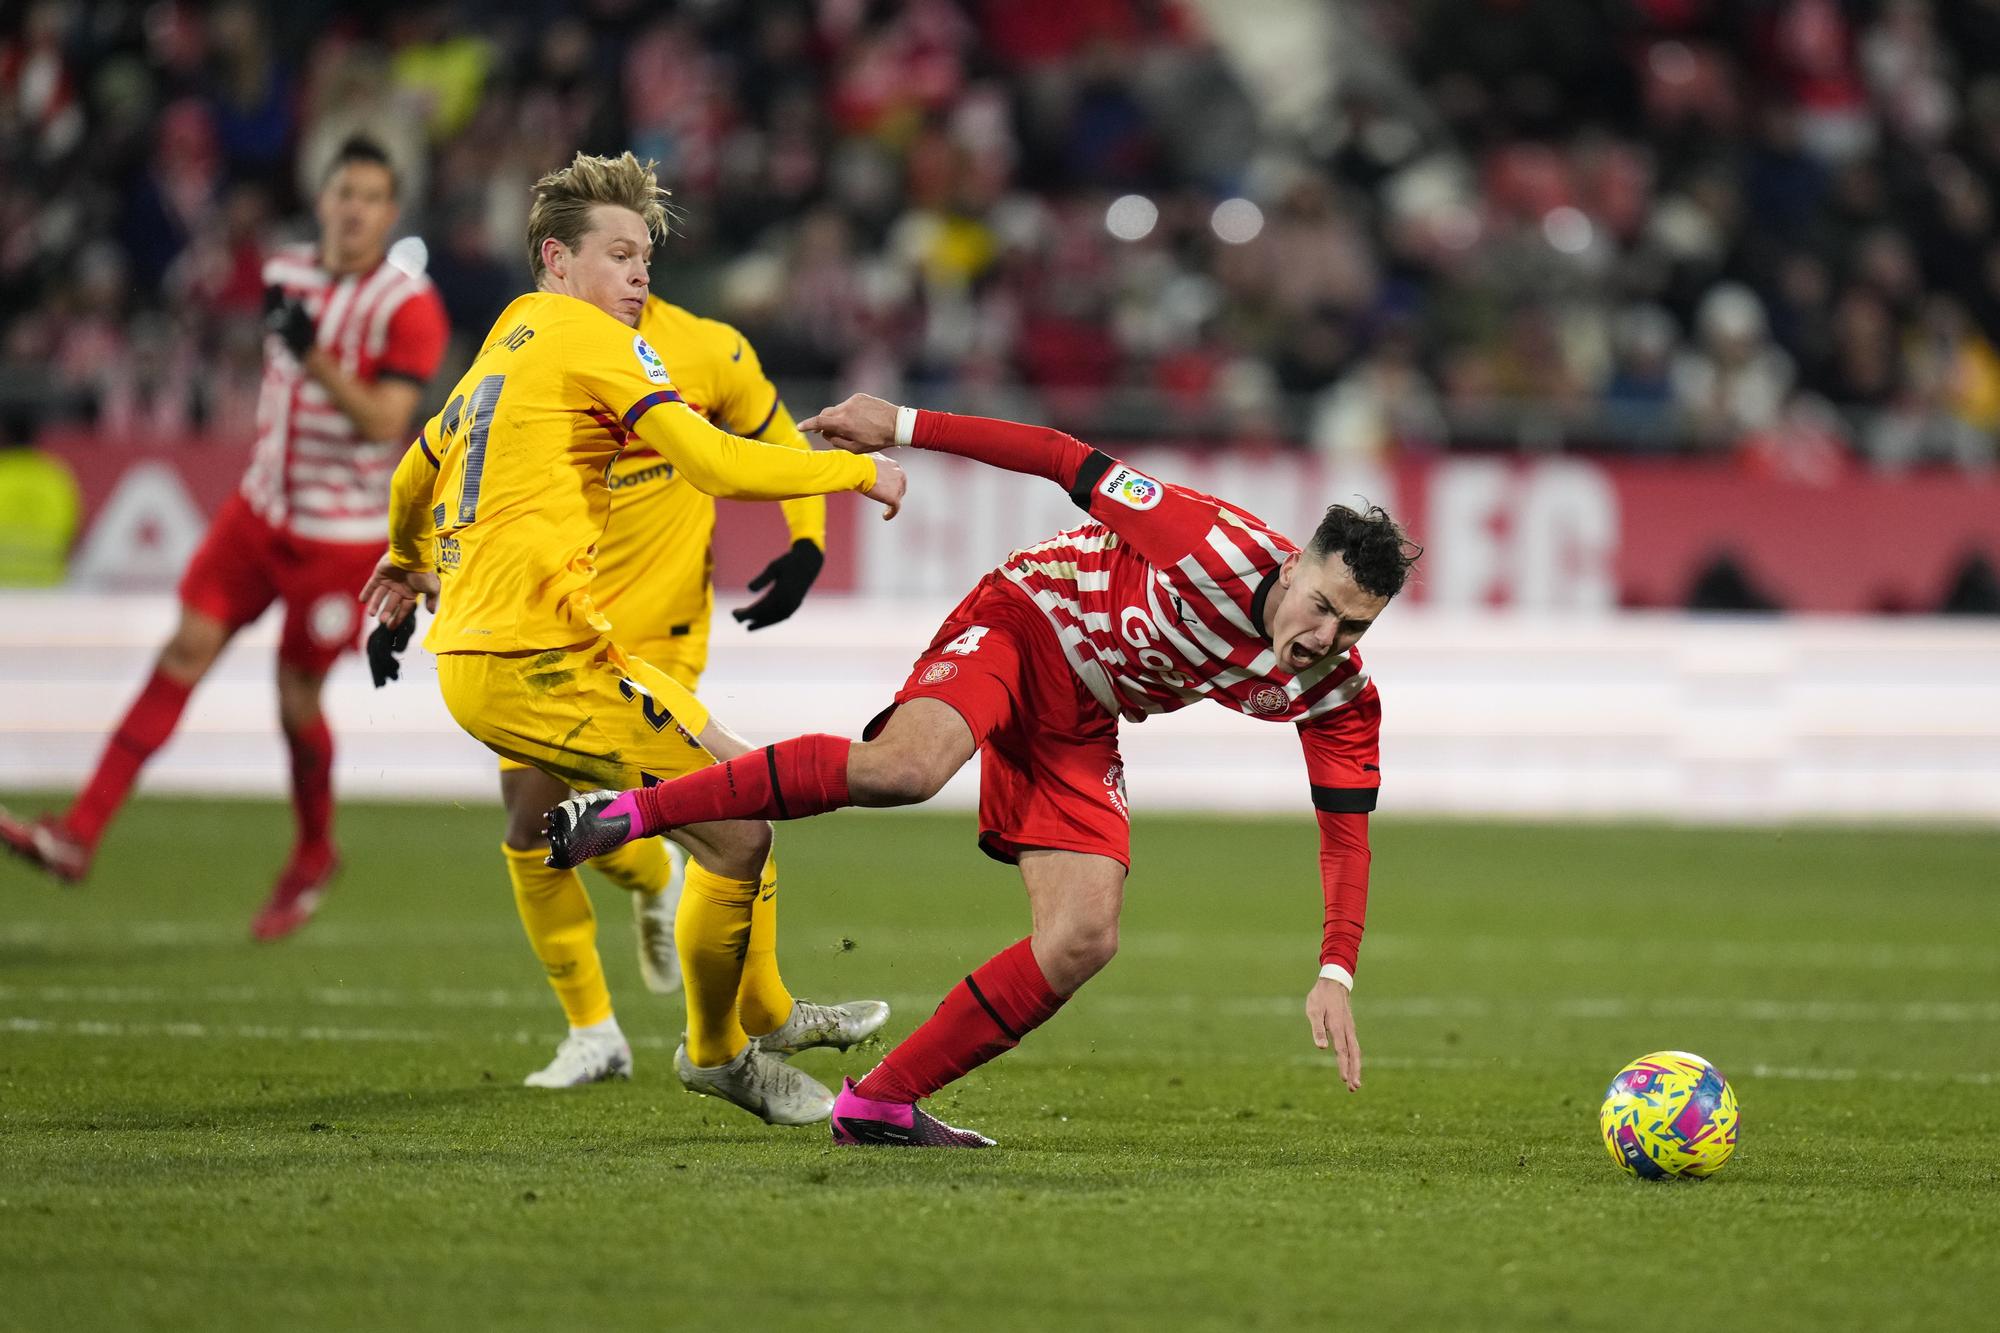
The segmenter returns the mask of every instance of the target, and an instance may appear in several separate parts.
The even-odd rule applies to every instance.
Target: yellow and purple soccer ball
[[[1600,1112],[1600,1126],[1606,1147],[1614,1161],[1629,1174],[1646,1179],[1711,1176],[1729,1160],[1737,1142],[1739,1115],[1736,1095],[1722,1074],[1701,1057],[1678,1050],[1649,1054],[1625,1066],[1611,1082]]]

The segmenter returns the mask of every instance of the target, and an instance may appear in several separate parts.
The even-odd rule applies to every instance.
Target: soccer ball
[[[1736,1146],[1739,1116],[1736,1095],[1719,1071],[1699,1056],[1677,1050],[1649,1054],[1627,1065],[1611,1082],[1600,1112],[1600,1127],[1608,1152],[1624,1171],[1639,1178],[1706,1177],[1721,1169]]]

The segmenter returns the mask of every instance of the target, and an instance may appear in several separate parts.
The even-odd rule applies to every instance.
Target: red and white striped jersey
[[[361,440],[354,423],[275,335],[268,336],[253,456],[240,488],[253,509],[268,522],[309,540],[351,543],[385,542],[390,478],[409,443],[408,439]],[[318,344],[349,374],[367,384],[391,376],[426,384],[443,356],[448,329],[442,303],[429,279],[385,261],[366,273],[335,276],[322,268],[312,247],[297,246],[275,252],[264,264],[264,282],[303,302],[316,324]]]
[[[1071,667],[1105,709],[1134,722],[1206,699],[1256,719],[1299,724],[1316,801],[1323,809],[1372,810],[1380,777],[1376,749],[1380,707],[1359,653],[1352,649],[1295,675],[1281,666],[1262,628],[1265,602],[1295,544],[1246,511],[1186,487],[1164,483],[1093,450],[1071,487],[1072,496],[1098,521],[1014,552],[999,568],[1038,605],[1055,630]]]
[[[1043,612],[1073,670],[1106,711],[1135,722],[1207,699],[1256,719],[1297,724],[1321,838],[1320,862],[1326,909],[1320,957],[1352,984],[1365,917],[1369,856],[1365,816],[1375,809],[1380,785],[1380,703],[1358,652],[1351,650],[1295,674],[1282,667],[1263,630],[1265,605],[1294,546],[1254,515],[1198,491],[1160,481],[1056,431],[999,421],[919,411],[909,442],[1056,481],[1094,521],[1013,553],[999,569]]]

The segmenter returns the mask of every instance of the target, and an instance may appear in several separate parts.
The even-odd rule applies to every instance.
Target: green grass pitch
[[[1313,973],[1319,911],[1310,821],[1141,820],[1120,958],[1049,1027],[939,1099],[942,1114],[1002,1140],[986,1154],[833,1150],[823,1129],[777,1130],[680,1090],[669,1068],[681,1007],[639,987],[624,902],[595,884],[608,969],[638,1060],[635,1082],[556,1095],[517,1086],[549,1053],[562,1025],[512,917],[493,808],[348,805],[340,816],[348,866],[319,920],[287,944],[252,947],[246,925],[289,836],[281,806],[148,799],[116,826],[88,888],[60,893],[11,863],[0,867],[0,1328],[77,1328],[1146,1328],[1948,1327],[1981,1325],[2000,1298],[2000,839],[1995,831],[1514,826],[1381,820],[1357,1011],[1367,1065],[1361,1094],[1345,1093],[1298,1012]],[[796,991],[820,999],[887,996],[904,1034],[957,977],[1026,930],[1013,875],[974,851],[970,817],[849,813],[782,828],[783,956]],[[1598,1097],[1626,1060],[1660,1047],[1697,1050],[1733,1079],[1744,1110],[1738,1157],[1709,1183],[1642,1184],[1617,1173],[1595,1134]],[[828,1083],[873,1063],[865,1049],[800,1057]]]

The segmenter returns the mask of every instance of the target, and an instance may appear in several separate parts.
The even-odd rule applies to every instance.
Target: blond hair
[[[531,273],[538,285],[544,275],[543,242],[552,237],[574,251],[591,228],[591,210],[598,205],[615,205],[639,214],[651,235],[664,238],[669,229],[668,191],[658,185],[652,160],[641,164],[629,150],[616,158],[578,154],[567,167],[547,174],[534,184],[527,228]]]

